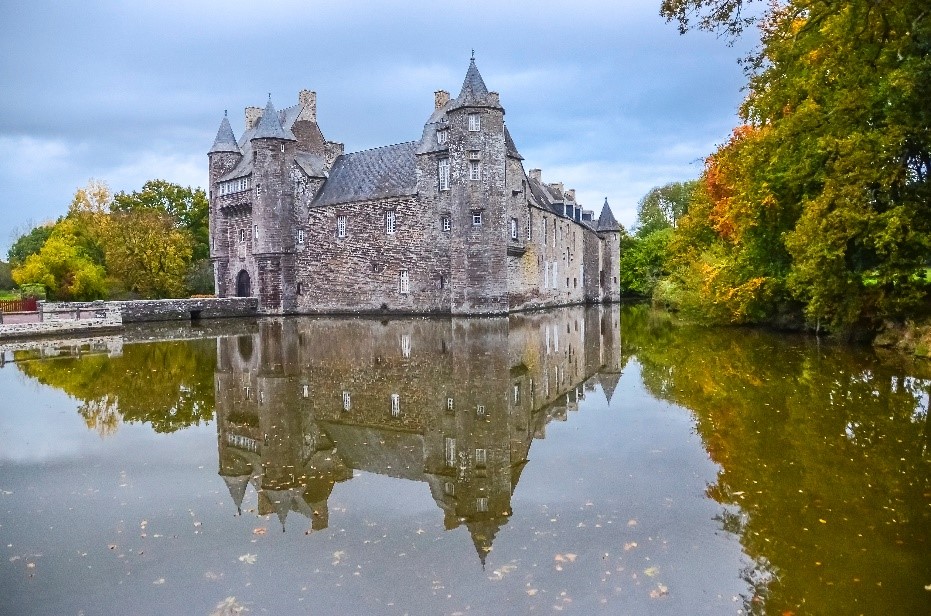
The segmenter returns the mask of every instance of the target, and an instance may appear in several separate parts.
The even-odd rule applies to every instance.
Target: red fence
[[[37,299],[34,297],[30,297],[26,298],[9,300],[0,300],[0,312],[32,312],[37,311]]]

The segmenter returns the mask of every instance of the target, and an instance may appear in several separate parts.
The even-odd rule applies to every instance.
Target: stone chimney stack
[[[299,103],[302,108],[301,115],[301,119],[305,119],[311,121],[316,122],[316,92],[304,89],[299,91]]]
[[[565,191],[565,196],[568,201],[572,201],[573,202],[575,201],[576,191],[575,189],[569,189]]]
[[[553,183],[549,183],[548,186],[555,191],[556,191],[560,194],[563,194],[564,188],[564,186],[562,182],[557,182]]]
[[[537,182],[541,182],[542,173],[541,169],[529,169],[529,175],[530,179]]]
[[[249,130],[255,127],[260,119],[263,112],[263,109],[259,107],[245,107],[245,129]]]
[[[439,109],[449,102],[450,98],[450,92],[443,90],[439,90],[435,92],[435,109]]]

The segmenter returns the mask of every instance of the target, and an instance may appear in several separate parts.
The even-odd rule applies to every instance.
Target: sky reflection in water
[[[733,613],[925,613],[929,605],[929,446],[927,366],[903,366],[869,353],[752,332],[690,329],[638,306],[564,309],[493,319],[282,319],[139,328],[71,356],[40,359],[35,351],[8,352],[0,377],[0,426],[6,442],[0,449],[0,613],[234,613],[237,608],[274,613],[520,613],[529,612],[714,614]]]

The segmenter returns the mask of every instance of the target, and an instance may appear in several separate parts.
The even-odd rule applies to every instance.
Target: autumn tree
[[[680,218],[687,213],[692,194],[697,183],[693,181],[673,182],[652,189],[638,202],[637,236],[644,237],[656,231],[667,228],[675,228]]]
[[[15,267],[24,263],[27,257],[31,255],[39,252],[51,234],[54,224],[47,224],[35,226],[28,231],[19,235],[10,248],[7,254],[10,265]]]
[[[50,236],[38,253],[28,256],[23,264],[15,268],[12,273],[13,280],[19,285],[30,284],[39,284],[44,286],[52,299],[69,301],[74,300],[89,300],[106,298],[107,293],[106,270],[95,258],[89,241],[79,223],[72,219],[66,218],[56,224]]]
[[[108,273],[121,282],[126,291],[145,297],[163,298],[181,296],[185,291],[185,277],[191,264],[192,249],[190,237],[186,230],[178,229],[168,215],[154,208],[110,213],[104,233],[105,257]]]
[[[749,0],[664,0],[661,14],[678,22],[682,30],[697,26],[735,36],[755,19],[760,22],[761,46],[749,59],[749,93],[740,111],[745,125],[707,161],[700,192],[678,230],[672,251],[678,256],[678,295],[723,308],[719,315],[733,321],[771,320],[780,307],[796,301],[812,325],[825,323],[837,330],[906,315],[928,296],[924,272],[931,246],[931,104],[931,12],[918,0],[893,2],[792,0],[748,14]]]
[[[164,180],[148,180],[140,190],[129,193],[121,192],[116,194],[111,205],[111,211],[120,213],[142,211],[153,211],[165,214],[172,220],[176,227],[189,233],[192,243],[192,255],[194,262],[209,258],[209,229],[208,225],[209,207],[205,191],[200,188],[183,187]]]

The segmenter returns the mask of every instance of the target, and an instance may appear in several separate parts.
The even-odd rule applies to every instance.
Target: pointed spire
[[[241,153],[234,134],[228,119],[226,110],[222,120],[215,140],[209,154],[225,152],[230,152]]]
[[[290,132],[285,130],[282,126],[277,112],[271,100],[271,93],[262,116],[257,125],[252,139],[258,139],[269,138],[287,140],[296,140]]]
[[[241,507],[249,480],[249,475],[237,476],[239,477],[225,476],[223,478],[228,488],[230,495],[234,502],[237,508],[237,511],[241,512]]]
[[[489,92],[476,66],[473,52],[473,54],[459,95],[459,99],[470,98],[484,98]]]
[[[621,231],[621,227],[614,217],[606,196],[602,210],[598,219],[597,228],[597,232],[617,232]]]

